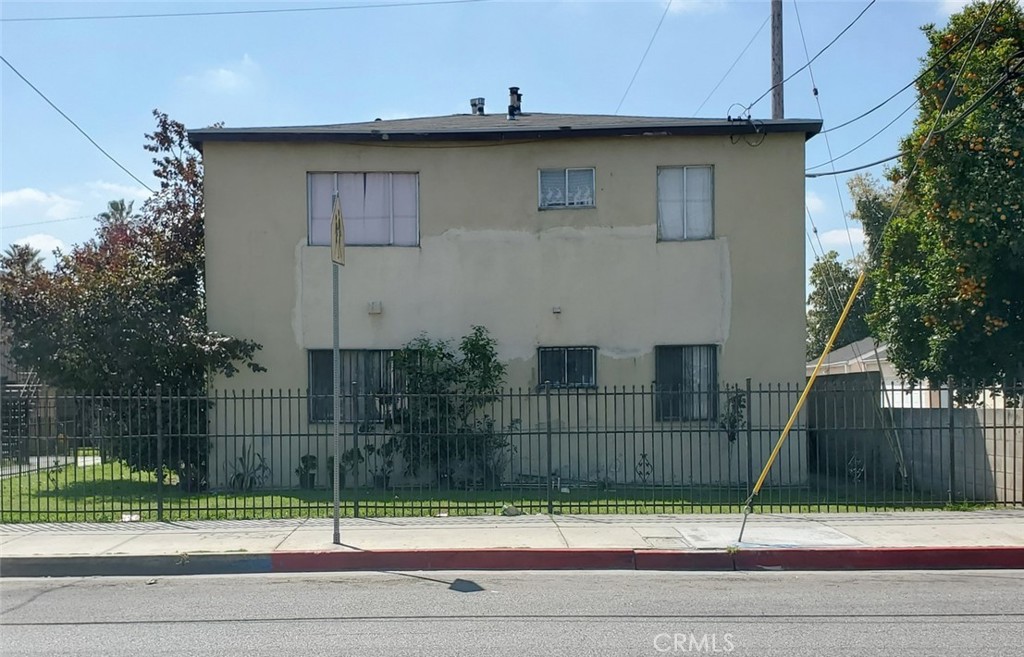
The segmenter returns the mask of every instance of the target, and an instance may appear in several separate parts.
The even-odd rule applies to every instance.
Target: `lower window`
[[[677,346],[659,346],[655,348],[656,420],[711,420],[717,416],[717,347],[713,345],[681,345]]]
[[[341,363],[341,420],[348,422],[377,422],[386,414],[387,396],[399,391],[400,387],[392,364],[392,350],[340,350]],[[333,351],[329,349],[319,350],[309,350],[309,422],[329,422],[333,420]]]
[[[543,385],[547,383],[557,386],[570,387],[592,387],[596,385],[595,372],[596,348],[592,347],[540,347],[538,351],[538,384]]]

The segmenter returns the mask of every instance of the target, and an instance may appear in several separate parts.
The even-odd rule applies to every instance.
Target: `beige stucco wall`
[[[419,171],[420,247],[348,247],[342,278],[342,348],[397,348],[423,331],[435,337],[459,338],[475,323],[489,327],[510,367],[509,385],[526,386],[536,383],[536,346],[598,346],[598,385],[648,385],[654,378],[653,346],[660,344],[720,344],[720,381],[798,382],[804,377],[804,136],[770,134],[758,148],[724,137],[641,137],[543,141],[525,144],[445,146],[224,143],[205,143],[208,317],[212,329],[257,340],[265,346],[258,359],[270,371],[217,382],[218,387],[295,388],[307,386],[306,349],[331,347],[330,248],[307,246],[307,171]],[[715,240],[696,242],[656,242],[657,166],[713,164],[715,181]],[[596,167],[596,208],[538,211],[537,171],[540,167]],[[370,316],[367,311],[369,302],[381,301],[384,313]]]

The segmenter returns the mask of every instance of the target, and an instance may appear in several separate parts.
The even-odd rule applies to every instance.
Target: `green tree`
[[[904,191],[898,213],[883,229],[874,278],[875,291],[870,321],[874,334],[889,344],[889,358],[907,379],[941,381],[950,375],[965,394],[980,384],[1011,384],[1024,382],[1024,172],[1024,82],[1021,77],[1024,60],[1024,16],[1017,2],[974,3],[952,16],[946,28],[923,27],[930,46],[922,66],[938,65],[918,82],[921,108],[912,132],[902,142],[903,157],[889,174],[890,180]]]
[[[873,271],[879,266],[881,259],[884,229],[890,218],[895,202],[895,194],[894,187],[876,179],[870,174],[858,174],[851,177],[846,183],[854,206],[849,216],[862,225],[865,241],[865,263],[868,269]]]
[[[203,486],[206,465],[205,406],[196,401],[205,391],[210,374],[233,375],[241,365],[257,372],[264,369],[253,360],[259,345],[251,341],[221,334],[207,329],[203,280],[203,231],[202,168],[198,153],[189,145],[184,126],[155,111],[158,129],[147,137],[146,149],[154,153],[159,190],[136,216],[124,201],[112,201],[101,215],[95,237],[60,256],[52,272],[39,268],[13,285],[3,287],[4,322],[11,335],[12,356],[21,366],[34,368],[45,383],[67,391],[151,394],[158,383],[171,394],[192,397],[175,405],[165,402],[164,422],[170,439],[166,462],[190,486]],[[136,469],[155,470],[158,452],[146,441],[127,438],[132,428],[153,420],[156,408],[151,399],[129,408],[115,397],[101,397],[77,414],[90,419],[92,433],[126,437],[112,446],[114,454]]]
[[[840,262],[838,253],[834,250],[828,252],[811,266],[810,281],[811,290],[807,300],[807,356],[809,360],[820,357],[850,295],[859,274],[859,268],[856,262]],[[866,290],[862,289],[833,346],[838,348],[870,336],[866,320]]]
[[[43,258],[39,250],[29,245],[21,244],[10,244],[0,256],[0,285],[4,285],[11,293],[20,282],[33,278],[43,271]]]
[[[97,215],[97,220],[102,224],[118,224],[125,223],[134,217],[133,208],[134,202],[125,203],[124,199],[108,201],[108,210]]]
[[[439,485],[456,488],[491,487],[498,486],[512,449],[506,433],[519,425],[515,419],[505,428],[499,427],[487,407],[497,400],[506,372],[505,366],[498,358],[495,340],[483,326],[474,326],[470,333],[462,338],[456,351],[450,342],[419,336],[393,355],[393,363],[402,391],[390,399],[391,435],[380,451],[388,457],[399,452],[406,462],[408,474],[415,475],[424,467],[433,468]]]

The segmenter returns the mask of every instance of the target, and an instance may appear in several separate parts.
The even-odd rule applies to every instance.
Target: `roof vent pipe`
[[[474,98],[470,100],[473,115],[484,115],[484,108],[485,98]]]
[[[510,97],[508,111],[508,120],[515,120],[518,115],[521,114],[521,108],[522,94],[519,93],[519,87],[510,87],[509,90]]]

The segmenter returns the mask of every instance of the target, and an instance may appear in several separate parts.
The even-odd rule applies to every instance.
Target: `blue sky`
[[[509,85],[522,87],[524,111],[614,114],[664,12],[666,2],[538,1],[503,0],[414,7],[371,7],[380,2],[134,2],[130,3],[38,2],[2,2],[0,53],[130,171],[154,188],[149,154],[141,148],[155,107],[193,128],[222,121],[231,126],[320,124],[469,112],[469,98],[483,95],[491,112],[503,110]],[[29,242],[45,251],[89,239],[94,228],[91,219],[116,197],[143,203],[147,191],[109,161],[5,66],[0,79],[0,249],[13,242]],[[619,113],[658,116],[725,116],[734,103],[748,104],[770,86],[769,28],[758,29],[769,14],[769,1],[674,0]],[[855,26],[812,65],[826,127],[838,124],[883,100],[916,76],[926,44],[919,27],[927,22],[941,24],[965,3],[957,0],[878,0]],[[806,62],[797,13],[811,56],[829,42],[869,1],[784,0],[785,67],[788,75]],[[807,205],[826,248],[852,253],[842,209],[850,210],[844,177],[807,180]],[[828,145],[837,156],[868,138],[910,105],[914,94],[909,90],[871,116],[807,144],[807,165],[829,161]],[[329,7],[345,5],[370,5],[357,9],[265,14],[35,22],[10,21],[17,18]],[[868,144],[836,163],[840,169],[894,155],[915,113],[913,109]],[[787,118],[819,118],[807,70],[785,85]],[[695,113],[755,32],[756,40],[699,113]],[[770,116],[769,97],[752,109],[755,118]],[[853,248],[861,249],[859,229],[851,222]]]

